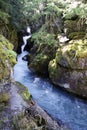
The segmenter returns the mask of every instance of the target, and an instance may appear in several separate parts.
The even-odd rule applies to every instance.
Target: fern
[[[32,39],[36,44],[45,44],[52,45],[57,44],[57,41],[55,39],[55,35],[54,34],[50,34],[46,32],[39,31],[39,32],[33,34]]]
[[[87,19],[87,5],[85,4],[81,4],[80,6],[73,8],[71,8],[67,7],[66,11],[64,13],[64,18],[67,19],[71,19],[75,16],[80,17],[78,18],[83,18]]]
[[[9,14],[6,13],[1,11],[0,9],[0,21],[1,25],[4,24],[8,24],[9,22],[9,16],[10,18]]]
[[[0,9],[5,12],[8,13],[10,13],[11,9],[12,9],[10,3],[9,4],[8,0],[3,0],[5,1],[1,0],[0,1]]]

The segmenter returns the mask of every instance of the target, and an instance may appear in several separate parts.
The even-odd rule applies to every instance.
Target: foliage
[[[0,8],[3,12],[8,13],[10,13],[11,10],[11,6],[9,2],[7,1],[9,0],[0,0]]]
[[[8,24],[9,22],[9,17],[10,17],[9,13],[11,10],[11,6],[8,1],[9,0],[6,0],[2,1],[4,0],[0,0],[0,24],[4,24],[2,23]]]
[[[11,67],[16,63],[16,56],[15,52],[12,51],[13,47],[11,43],[4,37],[1,35],[0,36],[0,81],[2,81],[4,79],[9,79]]]
[[[10,16],[8,16],[10,15],[0,10],[0,24],[4,24],[2,23],[8,24],[9,22],[9,20],[8,20]]]
[[[25,26],[31,23],[36,26],[42,21],[41,25],[45,24],[46,26],[53,27],[53,26],[55,23],[57,27],[58,22],[58,18],[60,17],[66,19],[71,19],[77,17],[80,19],[85,19],[85,23],[87,23],[87,4],[85,0],[82,2],[83,1],[71,0],[66,0],[68,1],[62,0],[29,0],[4,0],[0,0],[0,19],[3,15],[2,22],[4,19],[7,23],[7,19],[8,19],[10,15],[10,22],[18,28],[16,29],[20,29],[19,30],[23,28],[23,26]],[[4,14],[5,13],[7,14]]]
[[[67,19],[72,19],[72,17],[77,16],[80,18],[85,18],[86,20],[87,16],[87,5],[86,4],[81,4],[80,6],[73,8],[69,8],[68,6],[65,12],[64,17]]]
[[[45,32],[40,31],[36,33],[35,32],[32,36],[32,39],[35,43],[40,44],[45,44],[52,45],[57,44],[57,41],[55,39],[55,35],[53,34],[48,33],[44,31]]]
[[[25,25],[25,19],[23,14],[23,10],[22,12],[24,4],[23,0],[19,1],[21,0],[9,0],[9,2],[12,8],[10,13],[11,19],[10,19],[12,24],[17,27],[17,29],[21,30],[19,29],[21,29],[21,25],[22,27],[24,23]]]
[[[11,58],[16,57],[16,53],[14,51],[10,50],[6,51],[8,52],[8,57]]]
[[[52,1],[48,0],[32,0],[32,3],[31,0],[25,0],[25,4],[26,6],[24,8],[24,15],[28,18],[29,18],[30,23],[32,21],[37,21],[38,20],[43,16],[49,17],[47,16],[51,15],[49,16],[57,17],[61,14],[62,10],[63,9],[61,9],[63,6],[64,8],[63,3],[58,6],[57,5],[60,3],[58,2],[57,1],[57,0],[54,2],[51,0]],[[59,6],[61,6],[61,8],[60,7]]]

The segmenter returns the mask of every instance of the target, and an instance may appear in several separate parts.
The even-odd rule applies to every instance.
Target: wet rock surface
[[[3,130],[20,130],[18,129],[25,130],[30,130],[34,129],[39,130],[67,130],[69,129],[62,125],[61,126],[54,120],[43,110],[32,100],[30,94],[26,97],[24,95],[24,90],[27,94],[28,93],[26,87],[17,82],[18,83],[10,83],[3,85],[2,84],[2,88],[1,93],[3,92],[3,98],[1,98],[0,107],[0,129]],[[0,95],[1,97],[2,95],[0,93]]]

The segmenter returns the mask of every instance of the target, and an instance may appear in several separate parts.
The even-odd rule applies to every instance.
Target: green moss
[[[24,91],[22,94],[23,98],[26,100],[30,100],[31,96],[29,92],[30,91]]]
[[[8,50],[7,53],[8,53],[8,57],[10,61],[11,65],[15,65],[17,63],[15,58],[17,55],[14,51],[10,50]]]
[[[0,102],[0,112],[4,110],[5,106],[5,103]]]
[[[84,40],[73,40],[69,42],[69,44],[64,46],[59,49],[58,50],[56,56],[56,63],[59,64],[64,67],[75,69],[77,68],[78,69],[87,69],[86,61],[87,55],[87,40],[85,39],[86,40],[82,39]]]
[[[13,50],[13,45],[4,37],[1,35],[0,36],[0,81],[4,79],[9,79],[10,77],[10,70],[12,66],[16,63],[16,54],[17,53],[13,52],[12,48]]]
[[[0,95],[0,103],[5,102],[5,103],[9,101],[10,97],[11,96],[7,93],[3,93],[1,94]]]
[[[74,44],[70,45],[69,50],[71,50],[71,49],[76,51],[76,57],[78,57],[83,58],[87,56],[87,39],[83,40],[85,39],[81,40],[74,40],[69,43],[71,44],[72,43]]]
[[[33,59],[29,65],[29,69],[30,68],[34,71],[41,74],[42,73],[44,73],[44,75],[47,71],[49,61],[49,57],[46,55],[41,53],[41,54],[36,55]]]
[[[49,63],[48,70],[50,74],[51,75],[49,75],[51,79],[55,76],[54,75],[56,76],[57,73],[56,72],[57,66],[55,58],[54,60],[50,61]]]
[[[13,46],[4,36],[0,35],[0,47],[3,47],[1,48],[8,50],[6,49],[12,50],[13,48]]]
[[[33,116],[31,120],[31,118],[27,119],[25,115],[26,114],[22,114],[22,116],[20,112],[20,114],[13,117],[13,122],[14,130],[16,129],[19,130],[17,129],[22,130],[34,130],[32,129],[37,128],[37,126],[35,122]]]
[[[17,31],[15,28],[8,24],[3,23],[3,24],[0,25],[0,34],[6,37],[14,46],[13,47],[16,52],[18,45]]]
[[[38,45],[36,52],[35,51],[33,56],[31,53],[30,58],[29,64],[30,62],[29,67],[29,68],[36,72],[40,74],[48,74],[48,65],[51,60],[55,58],[56,51],[58,47],[58,44],[53,44],[55,45],[49,44],[44,43],[42,44],[43,43],[39,44]]]
[[[83,39],[84,35],[86,35],[86,24],[81,24],[84,22],[79,19],[76,20],[66,20],[64,24],[65,28],[67,29],[66,34],[67,34],[69,38],[74,39],[72,38],[76,39],[80,38],[81,40],[80,35]]]
[[[68,37],[70,39],[81,39],[85,36],[85,32],[73,32],[69,34]]]
[[[53,34],[47,33],[46,31],[42,31],[42,30],[38,32],[33,34],[32,39],[36,44],[42,44],[53,45],[57,44],[57,41],[55,39],[55,35]]]
[[[9,41],[14,45],[14,50],[16,51],[18,46],[18,42],[17,31],[15,28],[10,25],[8,25],[8,30],[6,38],[10,40]],[[6,29],[5,28],[5,30],[6,30]]]
[[[4,24],[8,24],[9,22],[9,18],[10,16],[6,13],[0,10],[0,24],[1,26],[4,22]]]
[[[23,98],[23,99],[27,101],[31,100],[31,95],[27,87],[22,84],[18,82],[16,82],[16,84],[19,90],[19,92]]]

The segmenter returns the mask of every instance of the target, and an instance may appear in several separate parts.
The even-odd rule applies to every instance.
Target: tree
[[[10,19],[13,25],[17,27],[18,30],[19,28],[19,30],[23,27],[23,23],[25,26],[25,21],[23,13],[24,1],[24,0],[19,1],[21,0],[9,0],[10,5],[11,3],[12,9],[10,13],[11,17],[11,19]]]

